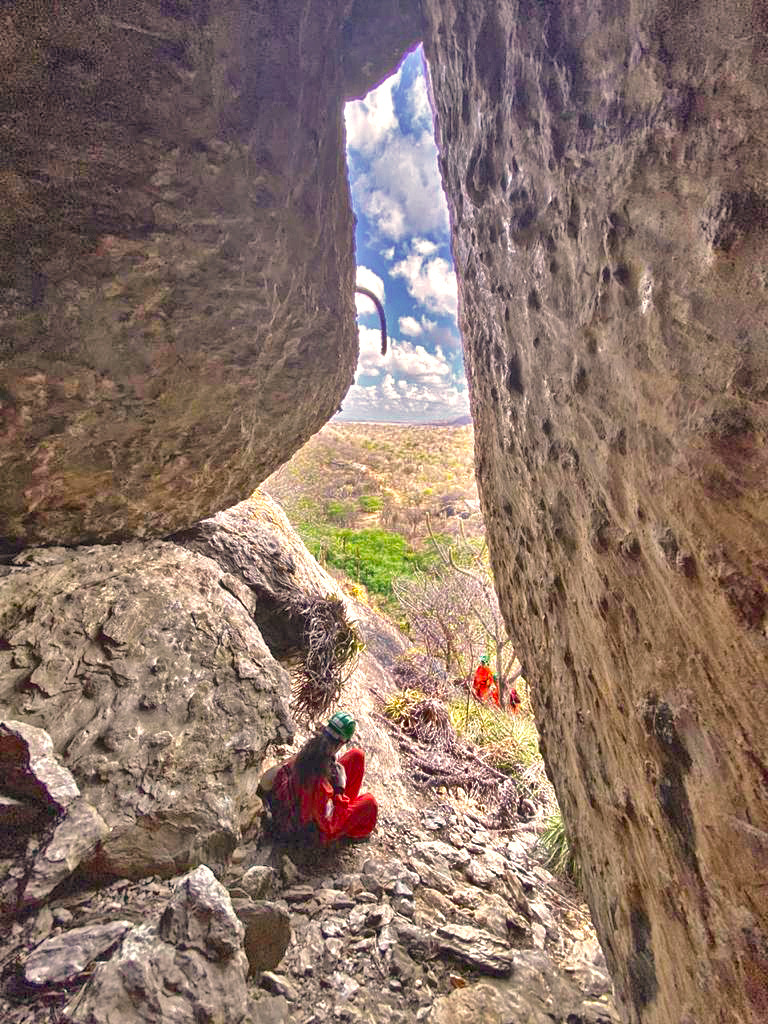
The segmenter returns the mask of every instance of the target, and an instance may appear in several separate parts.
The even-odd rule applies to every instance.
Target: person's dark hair
[[[306,787],[318,778],[329,780],[339,744],[335,741],[323,730],[306,742],[295,757],[294,768],[297,783],[302,787]]]

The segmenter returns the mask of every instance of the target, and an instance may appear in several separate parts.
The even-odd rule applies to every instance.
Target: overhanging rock
[[[42,543],[79,543],[164,535],[232,504],[246,495],[333,415],[352,381],[358,352],[353,297],[355,270],[353,230],[343,145],[342,102],[347,89],[339,55],[351,0],[266,3],[169,4],[154,0],[101,4],[74,0],[45,10],[21,2],[5,6],[0,53],[3,82],[0,189],[0,550]]]

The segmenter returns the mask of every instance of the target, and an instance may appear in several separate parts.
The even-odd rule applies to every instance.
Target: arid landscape
[[[261,486],[281,503],[294,523],[325,521],[353,529],[378,528],[400,533],[415,547],[421,547],[428,538],[426,522],[428,515],[437,531],[456,537],[463,530],[468,537],[482,537],[483,526],[474,474],[474,442],[472,426],[420,425],[330,421],[311,440]]]

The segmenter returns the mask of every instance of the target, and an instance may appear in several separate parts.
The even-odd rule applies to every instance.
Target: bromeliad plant
[[[581,870],[567,835],[559,806],[555,806],[546,820],[545,828],[539,838],[539,844],[545,853],[544,865],[555,874],[568,879],[577,886],[581,888]]]

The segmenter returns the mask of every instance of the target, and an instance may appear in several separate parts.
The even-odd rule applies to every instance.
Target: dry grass
[[[428,512],[436,530],[458,537],[460,522],[469,537],[484,535],[474,474],[474,447],[472,426],[449,427],[372,423],[333,422],[328,424],[261,486],[284,506],[293,523],[306,519],[327,520],[353,528],[380,528],[400,533],[417,546],[427,541],[426,518]]]
[[[313,722],[323,717],[338,700],[344,684],[356,667],[358,656],[362,648],[362,641],[355,624],[348,620],[344,603],[338,598],[299,594],[285,606],[291,618],[302,622],[302,660],[294,671],[294,680],[291,707],[297,719]]]

